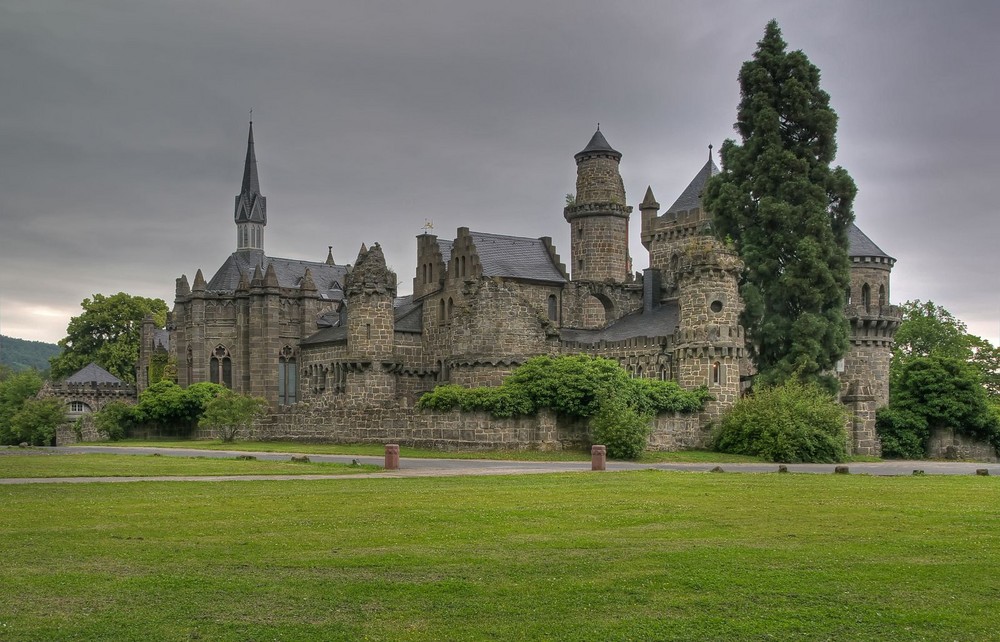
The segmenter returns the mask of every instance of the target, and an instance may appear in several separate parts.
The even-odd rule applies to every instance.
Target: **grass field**
[[[700,474],[643,471],[506,477],[304,480],[273,482],[92,484],[0,487],[0,640],[532,640],[995,640],[1000,630],[1000,482],[994,477],[871,477],[859,475]]]
[[[252,452],[275,452],[383,456],[385,445],[373,444],[319,444],[298,442],[254,441],[223,442],[219,440],[144,440],[130,439],[113,442],[88,442],[82,445],[163,447],[170,448],[190,448],[214,450],[234,450]],[[571,450],[555,451],[516,450],[464,451],[464,452],[423,449],[400,446],[400,457],[425,458],[475,459],[528,461],[590,461],[590,451]],[[761,458],[697,450],[673,452],[646,452],[638,461],[645,463],[668,462],[714,462],[723,463],[746,462],[761,462]]]
[[[88,477],[103,476],[117,477],[138,476],[256,475],[348,474],[381,470],[379,466],[313,462],[303,463],[280,461],[217,459],[194,457],[165,457],[146,455],[88,454],[50,455],[46,454],[11,454],[0,456],[0,478]]]

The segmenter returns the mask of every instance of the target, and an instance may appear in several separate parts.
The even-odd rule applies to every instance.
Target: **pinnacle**
[[[207,284],[202,273],[201,269],[198,269],[195,276],[192,289],[194,291],[203,291],[207,288]]]
[[[652,191],[651,186],[647,186],[644,198],[639,207],[642,209],[648,208],[659,209],[660,204],[656,200],[654,196]]]

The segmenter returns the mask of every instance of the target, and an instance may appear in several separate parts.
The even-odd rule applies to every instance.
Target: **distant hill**
[[[8,367],[15,371],[25,370],[31,368],[41,371],[49,370],[49,358],[55,356],[60,353],[60,348],[55,344],[25,340],[0,335],[0,364]]]

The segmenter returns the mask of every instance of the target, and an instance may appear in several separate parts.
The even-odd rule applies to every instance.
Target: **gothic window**
[[[886,305],[887,301],[886,300],[886,291],[884,285],[879,285],[879,292],[878,303],[880,308]]]
[[[296,403],[297,380],[297,374],[296,359],[293,351],[290,346],[285,346],[279,354],[278,373],[278,401],[280,405],[288,405]]]
[[[459,272],[461,277],[465,277],[467,275],[466,268],[466,258],[467,257],[463,256],[459,258]]]
[[[846,291],[846,301],[847,305],[851,305],[852,303],[852,292],[850,287],[848,287]]]
[[[547,300],[548,308],[548,318],[553,321],[557,321],[558,317],[558,303],[556,295],[549,295]]]
[[[427,284],[425,283],[429,283],[428,272],[428,265],[423,263],[422,268],[422,283]]]
[[[711,369],[711,381],[712,385],[720,385],[722,378],[722,366],[720,362],[717,361],[712,364]]]
[[[869,285],[865,283],[862,288],[862,302],[866,312],[870,312],[871,300],[871,289]]]
[[[446,304],[444,299],[442,298],[439,303],[438,320],[442,325],[445,321]]]
[[[188,346],[186,352],[186,364],[187,384],[193,383],[193,354],[191,346]]]
[[[210,359],[209,370],[210,381],[217,384],[221,384],[228,388],[232,388],[232,364],[229,351],[225,347],[220,344],[214,351]]]
[[[453,300],[450,296],[447,303],[446,320],[450,323],[453,313]]]

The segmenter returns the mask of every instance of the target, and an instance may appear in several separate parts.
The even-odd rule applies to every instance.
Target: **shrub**
[[[215,430],[217,435],[222,441],[231,442],[241,430],[248,429],[255,421],[266,413],[268,407],[266,399],[235,393],[225,388],[219,395],[212,398],[206,404],[203,415],[199,422],[199,426]]]
[[[921,415],[906,408],[889,406],[878,410],[876,417],[876,429],[881,441],[882,455],[888,458],[913,459],[921,459],[925,457],[927,440],[929,436],[929,428],[927,420]]]
[[[136,407],[119,401],[115,401],[107,404],[93,416],[94,426],[98,434],[111,441],[117,441],[126,437],[130,429],[135,427],[137,415]]]
[[[642,415],[622,398],[613,396],[605,400],[590,420],[590,429],[593,442],[607,446],[607,455],[614,459],[636,459],[645,450],[651,429],[650,423],[652,418],[650,415]]]
[[[721,452],[758,456],[777,462],[822,462],[829,463],[843,461],[846,456],[846,429],[847,411],[834,397],[814,384],[805,384],[791,380],[782,385],[758,389],[750,396],[738,401],[724,417],[713,435],[713,448]]]
[[[20,442],[26,442],[32,445],[53,445],[56,429],[66,421],[66,408],[62,401],[52,398],[46,399],[27,399],[10,420],[10,429]]]
[[[614,361],[582,355],[554,357],[540,356],[531,359],[516,369],[500,386],[469,389],[453,384],[439,386],[419,399],[416,408],[443,411],[459,408],[464,411],[487,411],[497,418],[531,414],[542,408],[549,408],[564,416],[582,418],[593,416],[608,398],[615,396],[642,415],[650,415],[662,412],[697,412],[711,397],[704,387],[693,391],[683,390],[676,382],[630,378],[627,372]]]
[[[139,402],[136,407],[136,418],[138,422],[154,424],[164,428],[171,429],[183,434],[188,433],[201,417],[208,402],[227,389],[219,384],[209,383],[195,383],[185,389],[170,381],[161,381],[147,387],[139,396]]]

